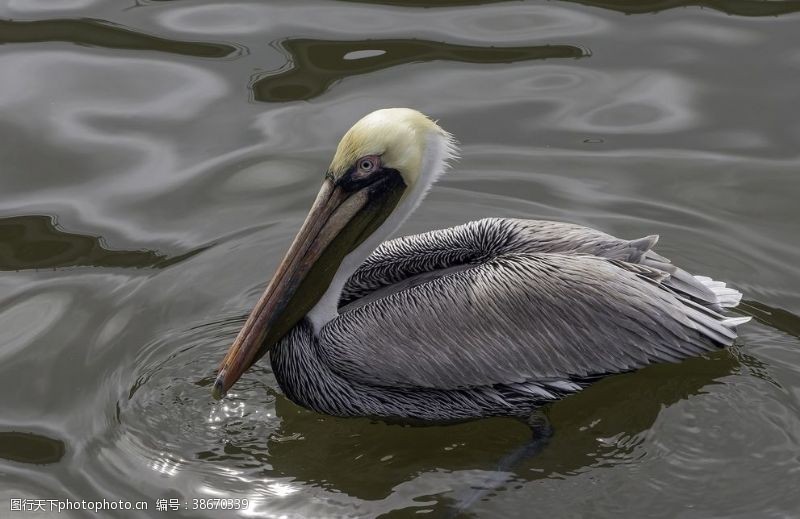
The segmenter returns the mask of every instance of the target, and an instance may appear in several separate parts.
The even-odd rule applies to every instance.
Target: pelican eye
[[[379,168],[380,162],[379,157],[375,156],[366,156],[359,159],[358,164],[358,174],[368,174],[373,172]]]

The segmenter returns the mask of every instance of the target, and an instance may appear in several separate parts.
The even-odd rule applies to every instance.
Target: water
[[[556,433],[542,455],[516,466],[507,481],[471,506],[474,517],[794,517],[800,514],[800,211],[799,2],[754,0],[521,2],[452,1],[431,10],[422,1],[342,2],[4,0],[0,7],[0,256],[0,517],[50,517],[54,514],[10,512],[10,498],[149,501],[150,511],[119,513],[113,517],[154,517],[155,499],[178,499],[182,507],[164,517],[440,517],[464,494],[492,479],[499,460],[529,438],[525,426],[505,418],[441,427],[411,428],[360,419],[335,419],[299,408],[283,397],[265,361],[248,373],[222,404],[209,399],[215,368],[303,219],[340,135],[360,116],[382,106],[411,106],[433,115],[462,142],[463,158],[403,228],[407,234],[489,216],[550,218],[590,225],[626,238],[660,233],[659,251],[689,270],[729,281],[746,293],[743,311],[756,317],[731,351],[611,378],[547,410]],[[245,514],[184,510],[181,503],[213,496],[250,499]],[[92,512],[70,511],[58,517],[99,517]]]

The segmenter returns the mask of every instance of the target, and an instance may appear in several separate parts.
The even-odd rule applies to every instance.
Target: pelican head
[[[221,398],[250,366],[261,357],[305,316],[309,315],[316,330],[336,315],[338,299],[345,281],[378,244],[395,231],[419,203],[431,185],[445,169],[447,161],[455,155],[454,141],[449,134],[420,112],[405,108],[376,110],[359,120],[342,138],[314,203],[282,262],[222,362],[214,386],[214,397]]]

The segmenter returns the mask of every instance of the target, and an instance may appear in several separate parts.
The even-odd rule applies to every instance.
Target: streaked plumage
[[[673,362],[732,344],[736,336],[735,327],[748,319],[722,316],[722,307],[735,306],[742,295],[721,283],[686,273],[652,250],[657,241],[656,235],[628,241],[585,227],[557,222],[493,218],[471,222],[457,227],[371,244],[373,237],[393,231],[391,217],[343,259],[311,309],[271,345],[271,365],[281,387],[294,402],[324,413],[343,416],[372,416],[437,421],[497,415],[525,415],[541,405],[577,391],[601,377],[636,369],[657,362]],[[407,216],[442,169],[452,142],[444,131],[432,165],[429,152],[437,133],[401,137],[402,149],[421,145],[411,163],[419,163],[420,171],[402,177],[419,198],[402,198],[395,211]],[[349,182],[348,163],[381,151],[361,148],[348,140],[345,160],[337,153],[333,185]],[[418,130],[400,114],[393,113],[399,120],[381,146],[389,146],[397,136]],[[231,351],[243,357],[237,345],[253,331],[246,326]],[[226,359],[217,384],[222,386],[228,366],[235,365]],[[367,128],[376,132],[388,121],[380,120]]]
[[[494,415],[526,415],[538,406],[579,390],[601,376],[628,371],[656,362],[672,362],[731,344],[736,336],[732,327],[741,321],[725,317],[710,308],[735,291],[708,287],[691,277],[689,294],[676,286],[670,272],[681,272],[684,285],[688,276],[651,251],[655,236],[627,242],[588,228],[557,222],[490,218],[452,228],[396,239],[382,244],[349,279],[342,294],[342,314],[323,327],[316,338],[309,324],[300,325],[272,351],[272,367],[285,393],[300,404],[331,415],[405,417],[426,420],[460,419]]]

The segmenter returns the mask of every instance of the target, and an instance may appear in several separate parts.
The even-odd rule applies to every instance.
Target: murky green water
[[[0,517],[50,517],[56,514],[10,512],[10,499],[148,500],[151,511],[119,513],[63,512],[57,517],[234,517],[234,513],[182,510],[194,498],[233,497],[250,499],[246,517],[439,517],[471,487],[481,486],[502,456],[527,438],[526,428],[513,420],[495,419],[444,427],[413,428],[320,416],[285,400],[265,362],[247,374],[223,404],[209,399],[214,370],[305,214],[340,135],[360,116],[378,107],[409,106],[427,112],[461,139],[464,157],[402,229],[408,234],[491,215],[559,219],[590,225],[624,237],[660,233],[659,251],[691,271],[730,281],[746,294],[744,310],[757,318],[732,351],[608,379],[548,410],[557,434],[544,454],[517,467],[512,479],[473,506],[475,517],[800,517],[800,87],[800,2],[747,0],[520,2],[452,1],[428,9],[422,0],[269,2],[6,0],[0,2],[0,373]],[[179,499],[181,511],[154,512],[158,498]]]

